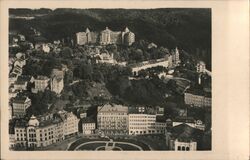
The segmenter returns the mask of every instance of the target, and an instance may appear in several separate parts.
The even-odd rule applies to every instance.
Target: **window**
[[[183,151],[185,151],[185,147],[183,145],[182,150]]]
[[[182,150],[181,149],[180,145],[179,147],[178,145],[178,151]]]
[[[188,147],[186,147],[186,151],[189,151],[191,149]]]

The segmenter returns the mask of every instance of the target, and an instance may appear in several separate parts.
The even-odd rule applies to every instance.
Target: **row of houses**
[[[97,128],[105,134],[108,135],[125,135],[123,134],[132,135],[157,134],[164,134],[167,124],[165,119],[162,120],[161,118],[164,114],[164,108],[160,107],[153,108],[149,107],[128,107],[120,105],[112,104],[106,104],[103,106],[99,106],[97,116]],[[171,127],[177,126],[183,123],[185,123],[191,127],[203,130],[206,129],[204,125],[201,121],[197,121],[192,118],[183,117],[185,118],[177,118],[173,121],[171,121]]]
[[[185,104],[190,105],[192,107],[200,107],[204,108],[211,107],[212,103],[212,101],[211,92],[207,92],[199,89],[189,88],[189,90],[188,88],[184,94],[184,98]]]
[[[23,118],[26,113],[27,107],[28,109],[31,105],[31,101],[28,96],[24,95],[17,94],[22,92],[28,90],[29,86],[33,93],[42,92],[43,92],[47,89],[48,89],[54,92],[58,95],[61,93],[64,87],[64,83],[63,80],[64,76],[64,72],[61,70],[57,69],[53,69],[51,73],[51,74],[50,78],[45,76],[39,76],[35,77],[27,75],[20,75],[16,77],[10,77],[9,80],[9,94],[10,104],[9,108],[10,114],[9,118]]]
[[[42,115],[35,117],[34,115],[27,121],[24,119],[18,119],[15,123],[14,127],[10,129],[10,148],[19,147],[28,147],[26,148],[35,147],[44,147],[61,141],[70,136],[74,135],[78,133],[78,127],[79,119],[71,112],[61,111],[57,112],[59,113]]]
[[[188,144],[197,143],[194,138],[190,141],[183,141],[174,136],[176,128],[179,128],[185,124],[185,127],[197,130],[200,133],[204,132],[205,126],[200,120],[195,120],[191,117],[178,117],[172,120],[162,118],[164,114],[164,110],[161,106],[154,109],[149,107],[133,107],[133,108],[121,105],[111,104],[107,104],[98,107],[97,121],[85,115],[83,117],[79,118],[71,112],[62,111],[52,114],[48,113],[44,115],[34,116],[30,117],[29,122],[19,117],[10,133],[10,147],[44,147],[61,141],[70,136],[78,134],[79,131],[84,135],[99,134],[111,136],[114,135],[142,135],[159,134],[168,136],[168,143],[170,150],[175,149],[172,147],[178,145],[173,143],[183,144]],[[191,146],[188,150],[192,150]],[[81,131],[80,130],[79,126],[81,126]]]

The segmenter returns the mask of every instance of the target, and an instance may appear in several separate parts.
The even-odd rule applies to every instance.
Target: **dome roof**
[[[28,123],[29,126],[38,126],[39,125],[39,121],[37,119],[34,115],[32,115]]]

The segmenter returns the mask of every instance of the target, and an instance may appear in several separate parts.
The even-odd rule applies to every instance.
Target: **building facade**
[[[79,45],[83,45],[87,44],[92,43],[92,38],[91,34],[93,34],[93,32],[89,32],[91,31],[87,28],[85,32],[80,32],[76,33],[76,43]]]
[[[98,129],[104,132],[104,134],[110,135],[121,134],[128,134],[128,107],[120,105],[112,104],[105,104],[104,106],[100,106],[98,107],[97,120],[97,125]]]
[[[184,93],[184,98],[185,104],[192,105],[190,106],[203,107],[207,107],[211,106],[212,100],[211,101],[211,96],[199,95],[198,95],[191,93]]]
[[[158,122],[156,112],[157,114],[157,110],[151,110],[152,112],[146,108],[144,107],[139,107],[135,109],[130,109],[129,114],[129,135],[134,135],[153,134],[164,134],[166,126],[166,123],[164,122]]]
[[[67,137],[77,134],[79,130],[78,127],[79,120],[76,115],[75,116],[72,112],[60,111],[58,113],[63,121],[63,128],[64,136]]]
[[[35,93],[39,92],[37,91],[42,91],[42,92],[48,87],[50,79],[48,77],[44,76],[38,76],[38,77],[34,79],[35,87],[36,88],[32,88],[32,92]]]
[[[34,116],[32,116],[28,122],[17,122],[14,129],[15,131],[15,146],[18,147],[27,147],[27,148],[44,147],[50,145],[63,140],[64,138],[63,127],[63,123],[61,119],[57,117],[56,117],[52,114],[46,114],[48,115],[39,116],[38,118]]]
[[[152,134],[164,134],[165,129],[166,125],[164,122],[157,122],[156,119],[156,115],[144,114],[129,114],[129,134],[131,135],[135,135]]]
[[[13,117],[17,117],[18,118],[23,117],[26,113],[26,109],[30,107],[31,105],[31,100],[27,97],[15,97],[13,100],[13,104],[12,102],[13,108]]]
[[[85,135],[94,134],[96,127],[95,121],[92,119],[87,118],[83,118],[82,121],[82,125],[83,135]]]
[[[132,32],[126,27],[124,31],[113,31],[106,27],[107,28],[99,33],[92,32],[87,28],[85,32],[80,32],[76,33],[76,41],[78,45],[83,45],[93,43],[100,43],[101,45],[116,44],[132,45],[135,41],[135,34]]]
[[[51,92],[52,91],[56,93],[56,94],[60,94],[62,91],[64,87],[64,85],[63,78],[56,77],[52,77],[50,81]]]
[[[174,141],[174,150],[177,151],[196,151],[197,149],[197,142],[190,140],[186,141],[177,139]]]

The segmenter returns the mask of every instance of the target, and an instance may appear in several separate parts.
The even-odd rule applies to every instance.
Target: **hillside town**
[[[211,80],[212,73],[206,68],[206,64],[200,59],[194,58],[188,55],[184,48],[175,47],[167,48],[139,38],[126,26],[118,31],[114,31],[108,27],[99,32],[87,27],[71,36],[51,41],[46,40],[41,32],[34,28],[29,28],[29,35],[16,32],[9,32],[9,146],[10,150],[81,150],[81,148],[75,143],[95,141],[107,141],[105,150],[112,150],[116,147],[113,141],[121,141],[119,150],[126,150],[126,143],[131,143],[140,146],[139,149],[146,150],[163,150],[184,151],[211,150],[211,134],[212,126],[211,121],[212,91]],[[90,150],[91,146],[82,150]]]

